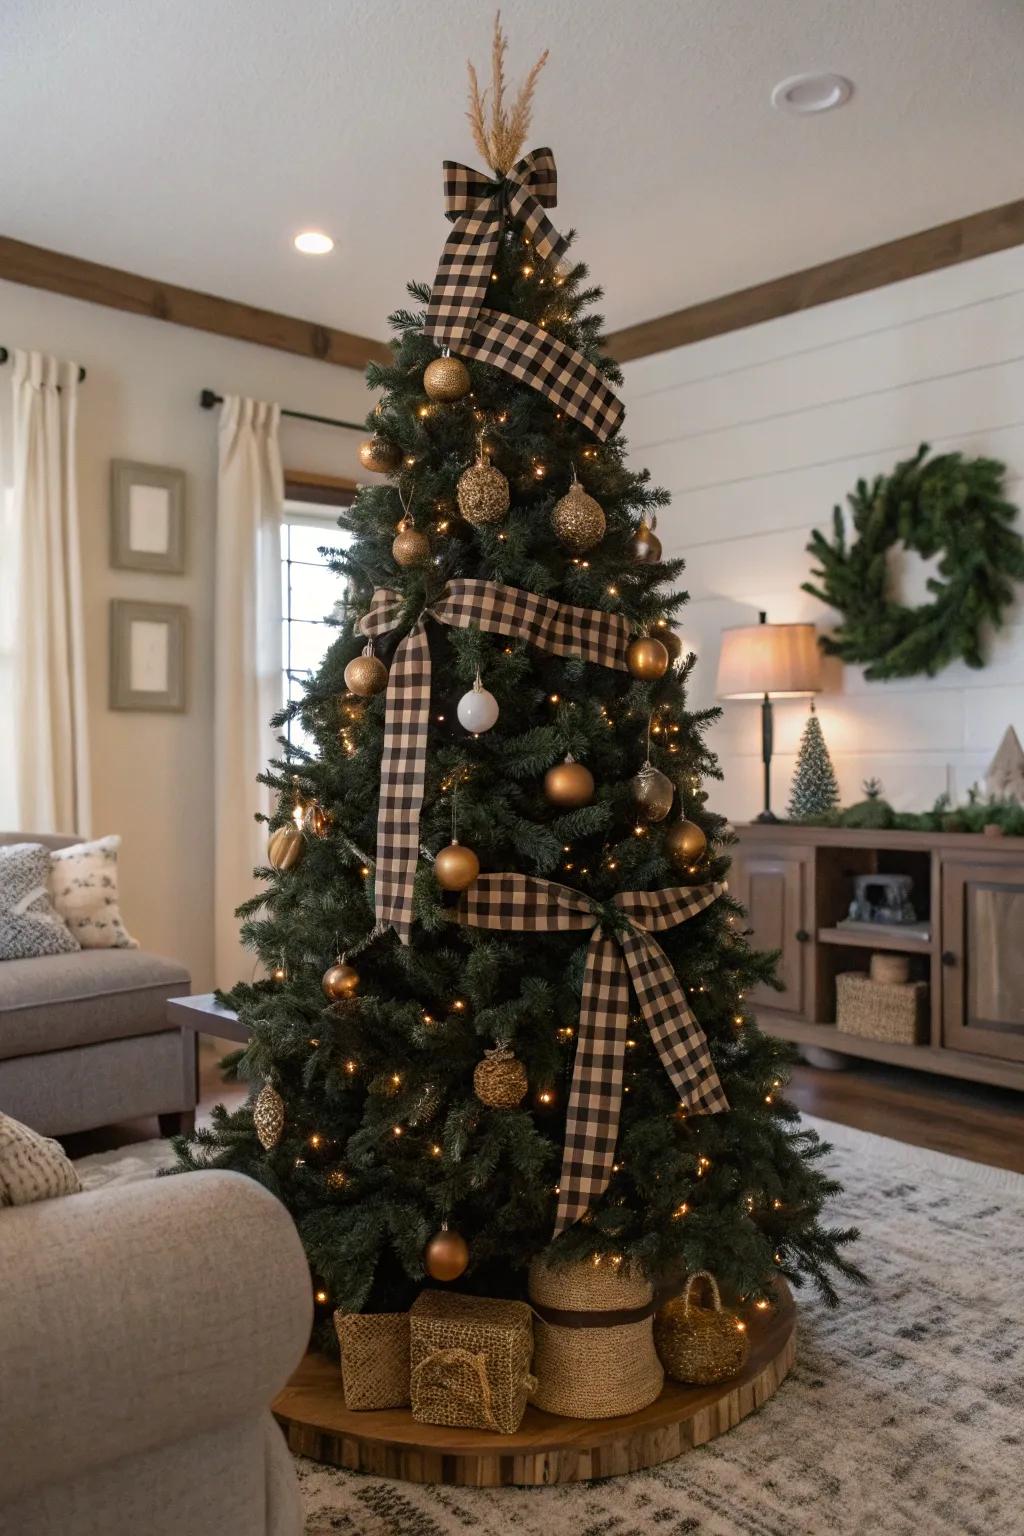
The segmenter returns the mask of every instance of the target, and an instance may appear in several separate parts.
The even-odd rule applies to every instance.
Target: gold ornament
[[[501,1046],[487,1051],[474,1070],[474,1092],[483,1104],[494,1109],[515,1109],[528,1092],[528,1081],[526,1069],[508,1047]]]
[[[510,491],[507,479],[500,471],[488,463],[482,449],[477,462],[462,473],[457,484],[457,496],[460,512],[466,521],[476,527],[493,525],[503,521],[510,505]]]
[[[703,857],[707,847],[706,835],[697,824],[685,819],[676,823],[668,829],[665,835],[665,850],[671,862],[678,868],[686,868],[695,864]]]
[[[359,448],[359,456],[362,466],[369,471],[384,474],[390,474],[397,470],[402,461],[402,453],[398,446],[376,433],[371,437],[363,441]]]
[[[268,861],[276,871],[286,871],[297,865],[305,849],[305,842],[301,831],[294,821],[288,821],[273,831],[268,841]]]
[[[310,834],[321,839],[327,835],[332,824],[332,819],[329,813],[322,807],[318,801],[313,800],[306,807],[303,814],[303,827]]]
[[[271,1150],[279,1141],[285,1124],[285,1108],[283,1098],[270,1082],[266,1082],[257,1096],[253,1108],[253,1121],[259,1141],[265,1150]]]
[[[438,883],[444,891],[460,892],[468,888],[476,879],[480,870],[479,860],[473,850],[460,844],[457,839],[453,839],[452,843],[438,852],[434,862],[434,873]]]
[[[698,1271],[690,1276],[683,1294],[666,1303],[657,1313],[654,1320],[654,1343],[665,1372],[676,1381],[703,1385],[725,1380],[738,1374],[747,1360],[750,1344],[746,1326],[733,1312],[723,1309],[717,1284],[710,1272]],[[711,1294],[712,1305],[708,1308],[697,1305],[692,1295],[696,1282],[706,1281]]]
[[[423,377],[424,389],[429,398],[434,401],[449,403],[459,400],[467,394],[470,388],[470,379],[468,371],[459,358],[448,355],[444,355],[435,359],[428,364]]]
[[[411,518],[405,515],[399,523],[392,546],[393,557],[399,566],[410,567],[425,563],[431,557],[431,548],[428,536],[415,528]]]
[[[674,798],[674,787],[670,779],[647,760],[629,782],[634,804],[646,821],[660,822],[669,814]]]
[[[641,564],[652,564],[660,562],[662,555],[661,543],[654,531],[653,526],[643,520],[637,530],[629,541],[627,549],[632,560]]]
[[[568,491],[556,504],[552,512],[552,525],[558,540],[573,553],[579,555],[591,550],[603,539],[606,529],[606,520],[604,512],[599,503],[587,493],[575,476]]]
[[[440,1282],[449,1282],[458,1279],[466,1270],[470,1257],[468,1245],[463,1237],[457,1232],[449,1229],[446,1222],[428,1243],[424,1255],[424,1267],[429,1277]]]
[[[358,991],[361,979],[357,970],[345,962],[340,956],[338,961],[326,970],[322,978],[322,989],[325,996],[332,1001],[340,1001],[354,998]]]
[[[354,694],[364,697],[370,697],[382,691],[387,685],[387,670],[377,657],[364,651],[349,662],[345,668],[344,679],[347,688]]]
[[[627,648],[626,657],[629,672],[636,679],[647,681],[658,680],[664,676],[669,667],[669,652],[660,639],[645,636],[632,641]]]
[[[667,649],[670,659],[670,664],[678,661],[682,654],[683,644],[680,637],[667,621],[659,620],[655,626],[656,636]]]
[[[568,754],[563,763],[555,765],[546,773],[544,781],[544,793],[550,803],[562,809],[578,808],[591,802],[595,791],[595,782],[589,770]]]

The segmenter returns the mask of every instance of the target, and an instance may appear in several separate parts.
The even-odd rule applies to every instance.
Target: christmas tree
[[[278,718],[300,721],[311,749],[287,744],[266,776],[279,795],[261,894],[240,911],[243,935],[268,976],[229,995],[253,1036],[229,1069],[253,1085],[253,1102],[179,1144],[180,1166],[242,1169],[277,1194],[295,1216],[314,1275],[322,1322],[334,1307],[368,1312],[405,1308],[432,1276],[481,1294],[524,1295],[528,1264],[539,1253],[635,1266],[657,1279],[709,1267],[730,1295],[768,1300],[775,1275],[813,1279],[834,1302],[833,1274],[858,1275],[841,1250],[856,1234],[823,1225],[822,1206],[837,1187],[818,1166],[824,1149],[782,1095],[790,1048],[759,1032],[744,998],[773,966],[744,942],[742,913],[727,893],[726,823],[707,808],[703,782],[720,776],[702,734],[716,712],[686,708],[691,668],[671,625],[686,597],[672,586],[684,562],[663,559],[653,523],[668,496],[626,465],[615,363],[601,352],[598,290],[543,212],[555,204],[554,156],[537,149],[518,162],[536,69],[510,111],[502,101],[500,37],[489,120],[473,79],[470,121],[493,176],[445,165],[450,233],[434,287],[410,285],[411,305],[392,315],[393,361],[366,374],[378,396],[362,458],[388,478],[363,487],[341,523],[355,538],[334,561],[359,633],[345,625],[303,697]]]
[[[825,816],[838,809],[840,799],[838,781],[813,703],[801,740],[790,795],[788,815],[792,821],[808,821]]]

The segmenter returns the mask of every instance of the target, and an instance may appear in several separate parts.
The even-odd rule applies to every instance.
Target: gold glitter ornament
[[[423,381],[425,392],[430,399],[437,402],[451,403],[463,398],[470,390],[470,379],[468,371],[459,358],[448,355],[442,355],[429,363],[424,373]]]
[[[515,1109],[528,1092],[528,1079],[526,1069],[508,1047],[500,1046],[485,1052],[484,1058],[475,1066],[473,1082],[475,1095],[485,1106],[497,1109]]]
[[[406,568],[422,564],[429,560],[431,555],[430,541],[426,534],[416,529],[410,517],[406,516],[400,520],[392,546],[393,557],[399,566]]]
[[[579,555],[591,550],[603,539],[606,529],[606,518],[603,510],[595,498],[588,494],[574,474],[569,490],[554,506],[551,518],[553,529],[560,542],[574,554]]]
[[[361,697],[370,697],[385,689],[387,682],[387,669],[368,647],[364,652],[352,659],[345,668],[344,681],[350,692]]]
[[[660,562],[662,555],[662,545],[654,531],[653,519],[650,525],[644,519],[626,547],[634,563],[651,564]]]
[[[359,459],[363,467],[369,471],[384,474],[390,474],[397,470],[402,461],[402,453],[398,446],[376,433],[371,437],[362,441],[359,448]]]
[[[654,1341],[657,1352],[666,1373],[676,1381],[705,1385],[728,1379],[738,1374],[747,1360],[750,1344],[746,1325],[735,1314],[723,1308],[717,1284],[713,1276],[704,1270],[690,1275],[683,1293],[660,1308],[654,1319]],[[706,1282],[711,1295],[711,1307],[696,1305],[692,1293],[698,1280]]]
[[[674,787],[670,779],[647,760],[629,782],[634,804],[641,815],[649,822],[660,822],[669,814],[674,798]]]
[[[477,462],[462,473],[457,484],[457,497],[460,512],[465,521],[476,527],[494,525],[503,521],[510,506],[510,491],[507,479],[499,470],[489,464],[481,447]]]
[[[266,1082],[257,1096],[253,1108],[253,1121],[259,1141],[265,1150],[269,1150],[276,1146],[283,1132],[285,1121],[285,1108],[283,1098],[270,1082]]]

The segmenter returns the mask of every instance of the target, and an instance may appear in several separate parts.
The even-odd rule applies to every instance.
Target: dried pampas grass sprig
[[[491,86],[481,93],[477,73],[471,61],[467,61],[469,80],[469,109],[467,115],[476,145],[496,174],[504,176],[511,169],[526,139],[530,124],[533,98],[537,80],[548,58],[547,49],[533,66],[516,96],[510,111],[505,108],[506,83],[504,70],[507,39],[500,26],[500,10],[496,13],[491,54]]]

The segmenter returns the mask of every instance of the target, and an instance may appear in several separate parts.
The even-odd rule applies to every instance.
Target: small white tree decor
[[[806,821],[818,818],[838,809],[839,803],[839,786],[813,703],[801,740],[789,801],[788,816],[792,821]]]
[[[989,767],[986,778],[986,787],[992,800],[1006,800],[1024,805],[1024,750],[1013,726],[1009,726]]]

